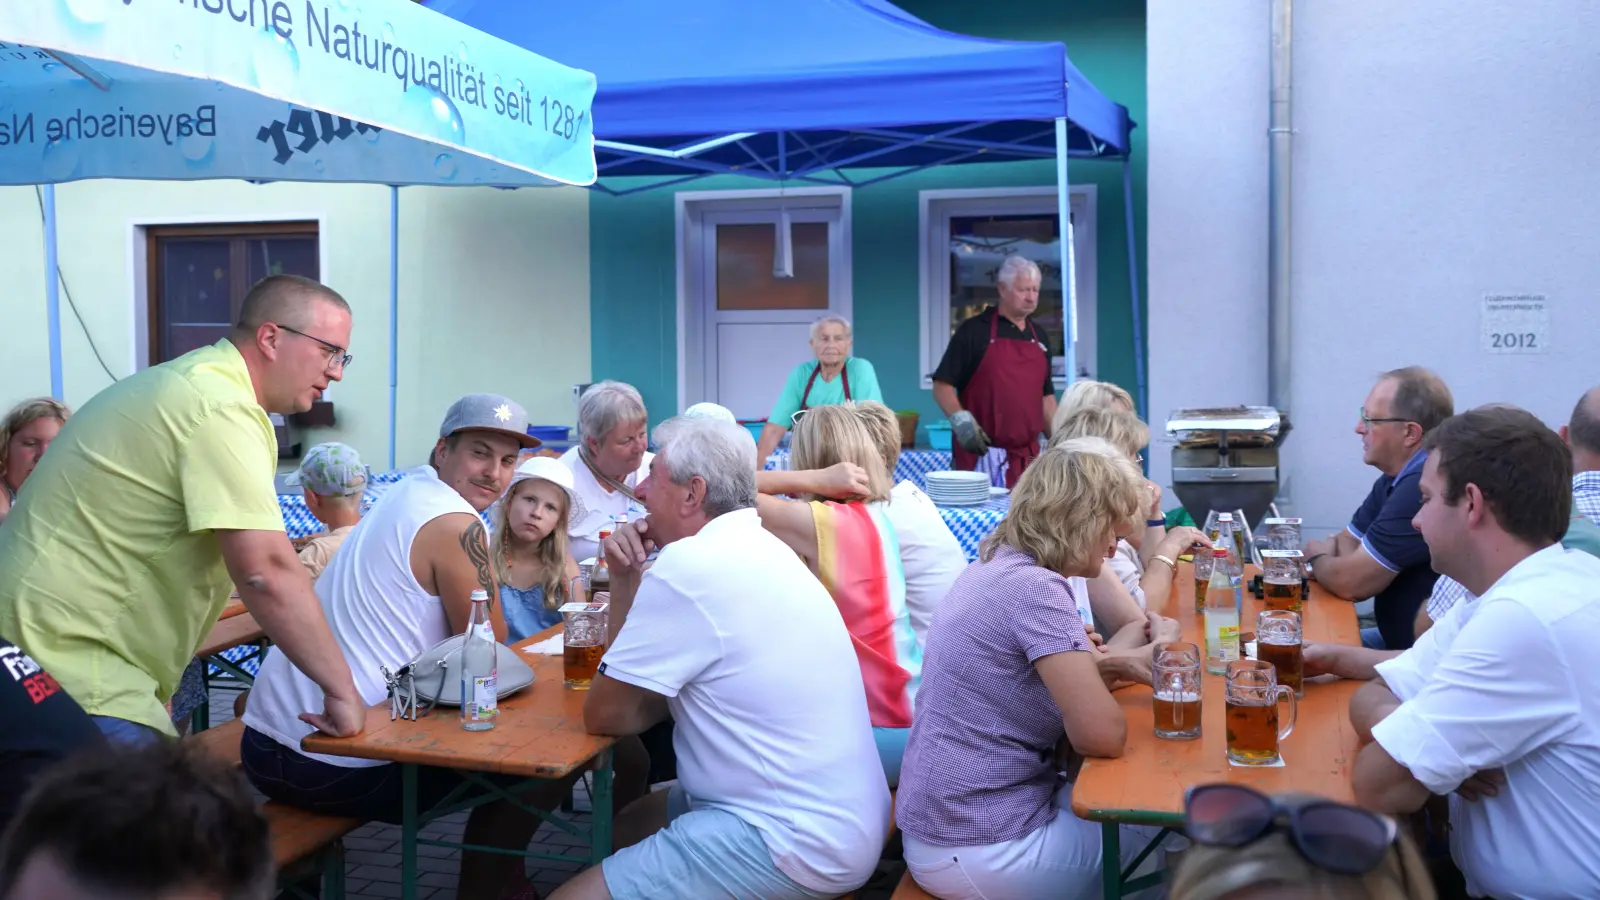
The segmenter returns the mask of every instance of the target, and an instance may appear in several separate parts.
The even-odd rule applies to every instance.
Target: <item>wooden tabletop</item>
[[[552,779],[569,774],[617,742],[614,737],[587,734],[583,726],[582,709],[587,692],[565,688],[562,657],[521,653],[522,649],[560,632],[559,625],[515,645],[521,658],[528,662],[535,674],[534,684],[499,702],[500,713],[492,730],[470,733],[461,727],[458,707],[439,706],[415,721],[391,720],[388,700],[369,708],[364,733],[352,738],[332,738],[316,732],[302,740],[303,750],[316,753]]]
[[[266,637],[264,630],[250,614],[245,612],[219,620],[196,653],[197,657],[210,657],[236,647],[257,642]]]
[[[1281,743],[1282,768],[1249,768],[1230,765],[1226,757],[1224,676],[1205,674],[1202,695],[1202,736],[1189,742],[1155,738],[1150,687],[1128,687],[1113,693],[1127,716],[1128,738],[1124,755],[1117,759],[1086,759],[1072,791],[1073,810],[1080,818],[1136,824],[1173,825],[1181,822],[1185,791],[1191,786],[1217,782],[1244,783],[1267,793],[1305,792],[1353,804],[1350,770],[1359,747],[1348,717],[1348,705],[1360,682],[1308,678],[1293,733]],[[1359,629],[1353,603],[1333,597],[1313,581],[1302,621],[1306,641],[1359,644]],[[1204,649],[1202,622],[1195,612],[1192,566],[1180,564],[1168,609],[1159,611],[1182,622],[1185,639]],[[1246,591],[1241,631],[1252,632],[1261,603]]]
[[[219,616],[219,621],[228,619],[243,614],[247,611],[245,606],[240,598],[235,594],[230,599],[228,603],[224,608]]]

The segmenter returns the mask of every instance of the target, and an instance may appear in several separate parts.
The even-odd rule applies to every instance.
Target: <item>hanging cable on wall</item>
[[[95,358],[106,375],[115,383],[121,380],[112,373],[101,354],[96,343],[74,301],[63,272],[58,263],[54,276],[59,280],[61,291],[80,326]],[[41,224],[44,224],[45,214],[42,192],[36,184],[34,188],[41,218]],[[51,273],[46,273],[46,278],[51,277]]]

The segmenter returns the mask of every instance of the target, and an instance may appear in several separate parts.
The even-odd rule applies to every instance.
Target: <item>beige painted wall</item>
[[[400,311],[397,464],[421,464],[447,405],[463,392],[503,392],[524,404],[535,422],[572,423],[571,385],[590,381],[588,195],[582,189],[403,188],[400,192]],[[139,224],[308,218],[321,222],[323,280],[346,296],[356,314],[351,351],[356,356],[343,381],[331,388],[339,425],[307,434],[308,441],[339,439],[356,447],[376,470],[387,466],[389,188],[363,185],[250,184],[242,182],[156,183],[90,180],[57,188],[59,268],[84,323],[80,326],[64,296],[61,307],[66,400],[76,407],[111,382],[85,338],[85,326],[111,372],[120,378],[132,371],[145,334],[137,331]],[[41,221],[33,188],[0,188],[0,408],[49,390]]]

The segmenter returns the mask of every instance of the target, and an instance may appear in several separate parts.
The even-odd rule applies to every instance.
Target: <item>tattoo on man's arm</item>
[[[491,607],[495,598],[494,582],[485,527],[481,521],[474,521],[461,533],[460,542],[463,549],[476,568],[478,583],[488,593]]]

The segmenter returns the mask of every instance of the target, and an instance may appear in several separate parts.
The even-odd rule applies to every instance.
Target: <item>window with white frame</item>
[[[1021,254],[1037,263],[1042,275],[1039,305],[1033,318],[1049,345],[1053,374],[1058,386],[1066,385],[1065,358],[1066,323],[1056,193],[1053,187],[924,191],[920,193],[922,382],[926,389],[950,339],[959,324],[998,301],[996,275],[1006,256]],[[1078,330],[1075,352],[1079,377],[1094,377],[1096,362],[1095,194],[1093,185],[1071,187],[1070,195],[1076,269]]]

